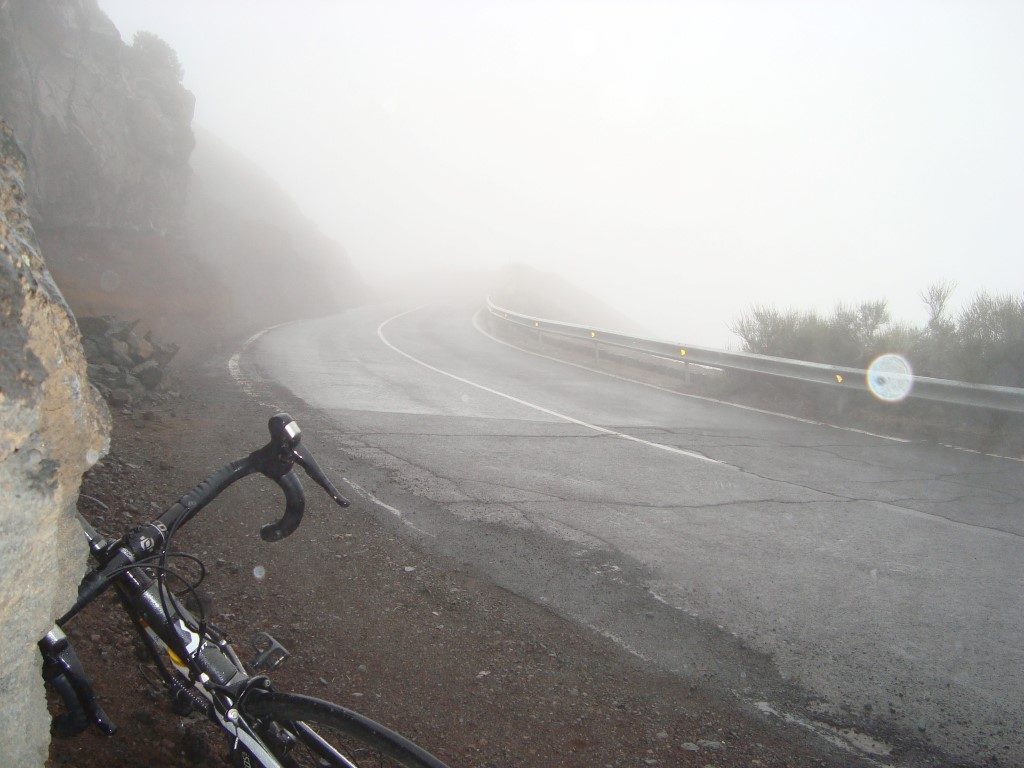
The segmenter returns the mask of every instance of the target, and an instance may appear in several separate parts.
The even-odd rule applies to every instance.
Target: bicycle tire
[[[304,695],[273,692],[253,692],[243,707],[243,714],[250,723],[255,719],[257,731],[265,735],[272,724],[285,729],[295,738],[294,744],[282,745],[265,738],[264,742],[281,762],[289,768],[321,768],[326,765],[346,768],[376,766],[401,766],[405,768],[448,768],[444,763],[410,740],[359,713],[336,704]]]

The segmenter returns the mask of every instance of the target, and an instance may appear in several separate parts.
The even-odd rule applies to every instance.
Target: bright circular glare
[[[912,388],[913,382],[913,376],[910,363],[902,356],[895,354],[883,354],[874,360],[870,365],[867,371],[867,386],[874,395],[883,401],[894,402],[902,400],[908,396]]]
[[[262,565],[258,565],[253,568],[253,575],[256,580],[261,580],[266,576],[266,569]]]

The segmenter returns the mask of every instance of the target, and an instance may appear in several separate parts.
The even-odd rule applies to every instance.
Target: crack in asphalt
[[[858,510],[850,517],[875,516],[879,522],[886,520],[885,509],[909,516],[938,520],[961,527],[1019,539],[1024,536],[996,527],[963,522],[951,517],[900,506],[906,504],[952,505],[969,500],[980,492],[1003,497],[997,502],[986,497],[986,504],[1001,509],[1013,503],[1013,494],[987,489],[980,489],[959,479],[969,475],[993,482],[1009,473],[994,471],[990,472],[974,471],[946,473],[901,479],[851,481],[849,485],[842,483],[842,474],[825,477],[813,467],[820,461],[830,466],[832,461],[815,459],[816,453],[830,456],[850,464],[846,472],[850,474],[870,475],[874,473],[855,465],[864,465],[873,469],[891,469],[884,464],[864,459],[841,455],[842,451],[860,448],[866,451],[871,446],[848,443],[822,443],[810,445],[765,441],[759,444],[750,444],[759,439],[751,435],[715,435],[709,442],[725,442],[733,438],[744,442],[708,447],[724,451],[729,448],[744,448],[756,450],[755,467],[772,453],[784,449],[806,451],[807,466],[782,468],[780,472],[789,471],[807,476],[792,480],[775,477],[744,467],[728,464],[722,466],[723,472],[728,468],[770,484],[779,484],[774,488],[748,489],[755,492],[765,490],[763,497],[692,504],[649,504],[642,502],[610,502],[604,497],[595,498],[576,495],[576,482],[567,482],[564,491],[560,484],[555,486],[561,493],[526,487],[532,482],[546,483],[543,472],[533,476],[527,475],[526,484],[506,483],[472,477],[447,476],[444,471],[434,470],[401,455],[404,449],[427,461],[437,457],[437,453],[422,458],[427,441],[416,441],[420,436],[435,440],[438,445],[437,450],[442,456],[446,446],[439,438],[447,437],[464,440],[481,437],[479,452],[469,451],[469,462],[462,461],[456,469],[456,473],[471,473],[474,453],[480,453],[495,445],[491,441],[507,441],[511,444],[507,450],[510,455],[523,450],[524,440],[537,439],[539,448],[556,453],[573,444],[563,441],[579,437],[602,437],[616,439],[613,434],[534,434],[489,432],[474,433],[461,430],[457,432],[435,432],[379,431],[343,432],[340,442],[351,446],[371,460],[370,465],[376,464],[382,469],[387,481],[437,507],[440,514],[450,518],[447,524],[462,528],[457,504],[468,509],[464,519],[473,520],[474,507],[479,505],[480,525],[494,525],[498,531],[504,525],[520,527],[525,535],[533,536],[537,532],[551,536],[565,536],[571,541],[580,535],[579,550],[599,553],[601,544],[613,555],[622,551],[606,539],[580,527],[590,525],[592,516],[600,514],[602,505],[617,517],[619,524],[627,525],[636,517],[638,526],[642,524],[644,510],[663,510],[665,515],[651,514],[652,530],[657,530],[658,526],[669,527],[672,523],[671,512],[680,511],[680,525],[686,527],[686,512],[692,511],[753,507],[776,504],[797,508],[813,509],[813,505],[821,505],[820,514],[827,519],[831,505],[847,505],[857,503],[871,504],[873,508]],[[955,495],[960,489],[935,488],[935,492],[950,491],[941,499],[930,499],[911,494],[930,492],[929,481],[948,483],[952,486],[960,485],[975,493]],[[735,476],[730,480],[727,474],[715,473],[711,479],[718,481],[713,492],[734,493],[745,486]],[[505,501],[485,498],[490,495],[488,488],[508,490],[514,501]],[[463,501],[435,501],[426,495],[432,488],[440,494],[465,497]],[[834,482],[844,493],[829,492],[798,481],[823,483]],[[940,466],[951,466],[954,462],[943,460],[937,450],[924,455]],[[776,498],[771,495],[777,489],[781,495],[801,496],[808,492],[821,498],[795,499]],[[696,432],[672,431],[658,428],[659,432],[674,435],[681,441],[686,435],[692,439]],[[889,500],[862,497],[878,493],[895,495],[901,491],[905,494]],[[885,485],[894,483],[915,483],[905,488],[889,489]],[[797,518],[814,517],[819,511],[796,512]],[[581,567],[586,567],[598,555],[589,555],[581,559]],[[581,509],[562,510],[561,504],[581,504]],[[607,491],[598,484],[590,483],[597,493],[607,495]],[[879,451],[898,457],[895,446],[889,451],[884,451],[885,445]],[[579,447],[583,451],[600,445],[589,443]],[[537,498],[515,499],[517,494],[533,495]],[[560,514],[566,514],[576,525],[558,518]],[[908,467],[900,467],[898,458],[896,470],[906,474]],[[722,519],[728,520],[731,514],[727,511],[721,514]],[[594,631],[605,632],[595,625],[587,623]],[[376,444],[375,437],[385,444],[391,443],[390,447]],[[826,532],[821,539],[827,543],[830,537]],[[501,462],[512,462],[511,457],[503,457]],[[769,465],[763,471],[770,472],[773,468]],[[745,511],[733,517],[751,514]],[[619,638],[615,641],[623,645],[625,641]],[[708,518],[715,518],[718,514],[709,514]],[[580,484],[589,478],[579,478]],[[966,541],[974,537],[961,536]],[[775,513],[781,518],[782,509]],[[447,416],[460,416],[449,412]],[[442,459],[441,463],[454,463]],[[424,510],[430,518],[427,506]],[[578,490],[585,491],[581,484]]]
[[[831,456],[840,460],[864,465],[874,469],[889,469],[888,465],[883,462],[845,455],[828,448],[849,448],[862,450],[867,446],[847,443],[814,445],[773,442],[766,439],[759,444],[749,443],[735,443],[711,445],[707,444],[700,444],[701,450],[712,449],[726,450],[730,448],[774,449],[781,448],[816,452]],[[688,431],[684,433],[672,428],[672,430],[659,430],[679,438],[688,438],[693,436]],[[929,479],[928,475],[913,479]]]
[[[990,532],[1001,537],[1011,537],[1018,540],[1024,539],[1024,535],[1004,528],[976,523],[971,523],[933,512],[902,506],[895,500],[873,499],[862,499],[824,491],[789,480],[780,479],[760,474],[738,466],[730,465],[741,472],[768,481],[791,485],[832,496],[837,500],[856,501],[879,504],[899,510],[903,513],[916,517],[923,517],[945,522],[956,527],[960,527]]]
[[[470,504],[513,510],[534,526],[541,528],[537,515],[552,524],[566,528],[587,537],[602,542],[610,551],[618,551],[613,544],[599,535],[543,513],[542,511],[528,512],[520,504],[569,503],[586,504],[643,510],[674,511],[710,509],[747,506],[769,503],[784,505],[803,506],[826,503],[838,503],[843,504],[874,500],[840,496],[805,486],[798,486],[827,498],[798,500],[773,497],[762,497],[750,499],[739,499],[690,505],[682,504],[660,504],[625,500],[619,501],[583,496],[564,495],[543,490],[476,478],[456,476],[444,473],[396,453],[385,447],[360,443],[365,448],[377,450],[394,460],[408,464],[428,476],[451,484],[465,499],[448,501],[431,499],[432,503],[442,507]],[[544,499],[505,500],[483,498],[467,487],[474,484],[489,486],[544,497]],[[393,480],[401,484],[402,474],[398,473]]]
[[[949,473],[890,479],[857,480],[852,482],[874,485],[908,482],[940,481],[971,489],[973,493],[950,497],[933,498],[918,496],[883,498],[864,496],[849,496],[759,474],[743,467],[732,465],[759,478],[791,485],[819,493],[827,498],[812,501],[846,503],[851,501],[880,502],[899,507],[906,503],[942,505],[968,501],[980,491],[1003,499],[990,498],[988,503],[1001,507],[1021,503],[1024,499],[1007,492],[986,488],[982,489],[953,479],[956,475]],[[473,433],[376,431],[378,432],[346,432],[349,436],[370,437],[374,436],[415,438],[419,437],[488,438],[536,440],[546,441],[583,438],[588,440],[609,439],[610,435],[581,433],[573,434]],[[470,478],[434,475],[458,486],[461,482],[474,482],[568,502],[603,504],[611,503],[646,509],[693,509],[701,506],[647,503],[632,501],[617,501],[583,496],[570,498],[543,490]],[[848,443],[819,445],[783,443],[767,443],[762,445],[751,445],[701,446],[702,448],[717,447],[783,448],[812,451],[877,469],[888,469],[885,464],[847,456],[825,449],[829,447],[862,448]],[[730,503],[739,505],[762,501],[776,501],[780,503],[810,503],[806,502],[792,502],[775,499],[751,500],[740,499],[715,505],[726,506]],[[970,526],[1012,533],[1004,528],[965,523]],[[979,471],[967,474],[990,477],[993,473]],[[432,472],[425,465],[415,465],[423,471]],[[678,436],[679,431],[659,430]],[[395,460],[403,458],[390,453]],[[476,499],[480,503],[489,503],[483,499]],[[918,513],[925,510],[910,508]],[[944,519],[954,520],[941,514]],[[615,429],[624,429],[616,424]]]
[[[970,495],[941,500],[900,497],[893,499],[870,498],[827,491],[791,480],[769,476],[738,465],[726,465],[744,474],[764,481],[802,489],[826,498],[803,500],[783,500],[772,498],[747,500],[741,499],[698,505],[660,504],[631,501],[615,501],[577,496],[563,496],[552,492],[484,481],[476,478],[463,478],[448,476],[430,467],[398,454],[394,450],[356,440],[365,449],[377,450],[395,460],[416,468],[425,475],[449,483],[467,499],[460,501],[430,500],[442,506],[461,503],[475,503],[483,505],[501,505],[516,511],[532,524],[538,525],[534,519],[515,506],[515,502],[482,499],[464,487],[465,483],[483,483],[524,493],[531,493],[565,503],[575,503],[622,506],[639,509],[678,510],[709,508],[721,508],[771,502],[783,504],[803,505],[827,503],[839,503],[846,504],[856,502],[880,504],[911,516],[939,520],[951,525],[989,532],[1001,536],[1022,539],[1024,535],[998,526],[967,522],[936,512],[904,506],[907,502],[946,504],[969,499]],[[402,485],[400,472],[391,469],[392,480]],[[592,534],[567,525],[571,530],[601,540]],[[858,481],[867,484],[878,484],[894,482],[890,480],[876,481]],[[565,525],[562,521],[544,516],[553,524]],[[396,433],[392,436],[415,437],[417,433],[411,434]],[[613,437],[608,435],[593,435],[593,439]],[[494,437],[507,438],[506,434],[499,434]],[[352,438],[355,433],[344,433]],[[1003,506],[1014,503],[1008,500]]]
[[[561,520],[556,520],[540,511],[539,515],[550,524],[566,528],[579,534],[587,538],[601,542],[609,552],[619,552],[619,548],[610,541],[601,536],[590,531],[584,530]],[[536,521],[532,513],[520,508],[516,502],[508,505],[520,514],[538,529],[544,530],[544,526]]]
[[[926,481],[939,482],[971,489],[976,496],[979,492],[1010,497],[1012,501],[1017,503],[1024,502],[1024,496],[1019,496],[1012,492],[988,487],[981,487],[953,480],[949,474],[940,474],[916,478],[899,478],[856,481],[860,482],[880,485],[893,483]]]
[[[465,484],[475,484],[515,491],[522,493],[547,497],[548,499],[566,502],[570,500],[553,493],[544,491],[525,488],[516,485],[485,480],[469,478],[462,478],[462,479],[441,475],[439,476],[458,486]],[[494,500],[488,501],[484,499],[476,499],[482,503],[507,503],[499,500]]]
[[[942,473],[934,475],[922,474],[916,477],[891,479],[876,479],[851,481],[870,485],[903,482],[922,482],[935,481],[970,489],[974,493],[948,498],[927,498],[905,497],[893,499],[883,499],[863,498],[858,500],[868,502],[879,501],[893,505],[903,501],[916,501],[939,504],[943,504],[969,500],[981,493],[1003,497],[1003,501],[990,498],[990,503],[1004,507],[1024,502],[1024,497],[1018,496],[1006,491],[972,485],[953,478],[961,477],[966,474],[982,477],[997,477],[997,473],[984,471],[957,473]],[[762,445],[751,445],[701,446],[702,449],[713,448],[745,447],[767,449],[783,448],[812,451],[832,456],[840,460],[864,465],[874,469],[890,469],[886,464],[842,455],[833,451],[825,450],[823,446],[811,446],[799,444],[777,443],[769,443]],[[763,479],[792,484],[792,480],[782,480],[758,474],[730,461],[729,465]],[[1013,533],[1003,528],[972,524],[939,515],[945,519],[976,527]],[[854,498],[816,488],[819,492],[845,499]],[[671,432],[677,436],[682,436],[677,432]],[[849,447],[844,444],[839,447]]]

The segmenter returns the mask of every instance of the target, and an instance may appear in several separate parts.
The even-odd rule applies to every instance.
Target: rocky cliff
[[[0,755],[5,766],[42,766],[50,732],[36,643],[73,601],[84,569],[87,548],[74,514],[82,472],[107,452],[109,427],[107,409],[87,381],[86,364],[76,323],[43,262],[28,216],[24,186],[25,162],[7,127],[0,121],[0,576]]]
[[[230,338],[260,325],[331,312],[349,301],[358,283],[340,247],[318,232],[280,189],[251,163],[206,133],[196,148],[192,124],[194,97],[181,85],[181,67],[174,52],[155,35],[140,32],[128,46],[94,0],[0,0],[0,116],[8,120],[29,157],[28,185],[36,228],[51,268],[76,313],[138,318],[165,338],[183,343],[183,354],[189,356],[191,342]]]
[[[94,0],[6,0],[0,3],[0,113],[13,129],[28,158],[28,186],[37,228],[79,225],[149,230],[173,228],[179,219],[187,191],[190,172],[187,164],[193,145],[191,126],[195,97],[180,84],[181,70],[172,51],[155,36],[142,34],[128,47]]]

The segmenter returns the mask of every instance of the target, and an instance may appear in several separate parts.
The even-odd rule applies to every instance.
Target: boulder
[[[127,343],[119,339],[114,338],[110,340],[108,358],[119,367],[124,368],[129,368],[134,365],[134,361],[131,355],[130,349]]]
[[[152,343],[146,337],[140,337],[134,330],[127,335],[125,340],[129,347],[130,353],[135,360],[140,362],[148,360],[152,357],[154,350]]]
[[[163,371],[156,360],[149,360],[137,366],[132,371],[133,375],[148,389],[155,389],[163,379]]]
[[[111,389],[107,397],[108,402],[114,406],[121,406],[130,405],[132,401],[132,394],[129,388],[119,387],[121,388]]]
[[[108,316],[104,318],[107,322],[107,327],[104,333],[105,336],[125,342],[133,332],[139,321],[138,320],[130,321],[122,321],[112,317]]]

